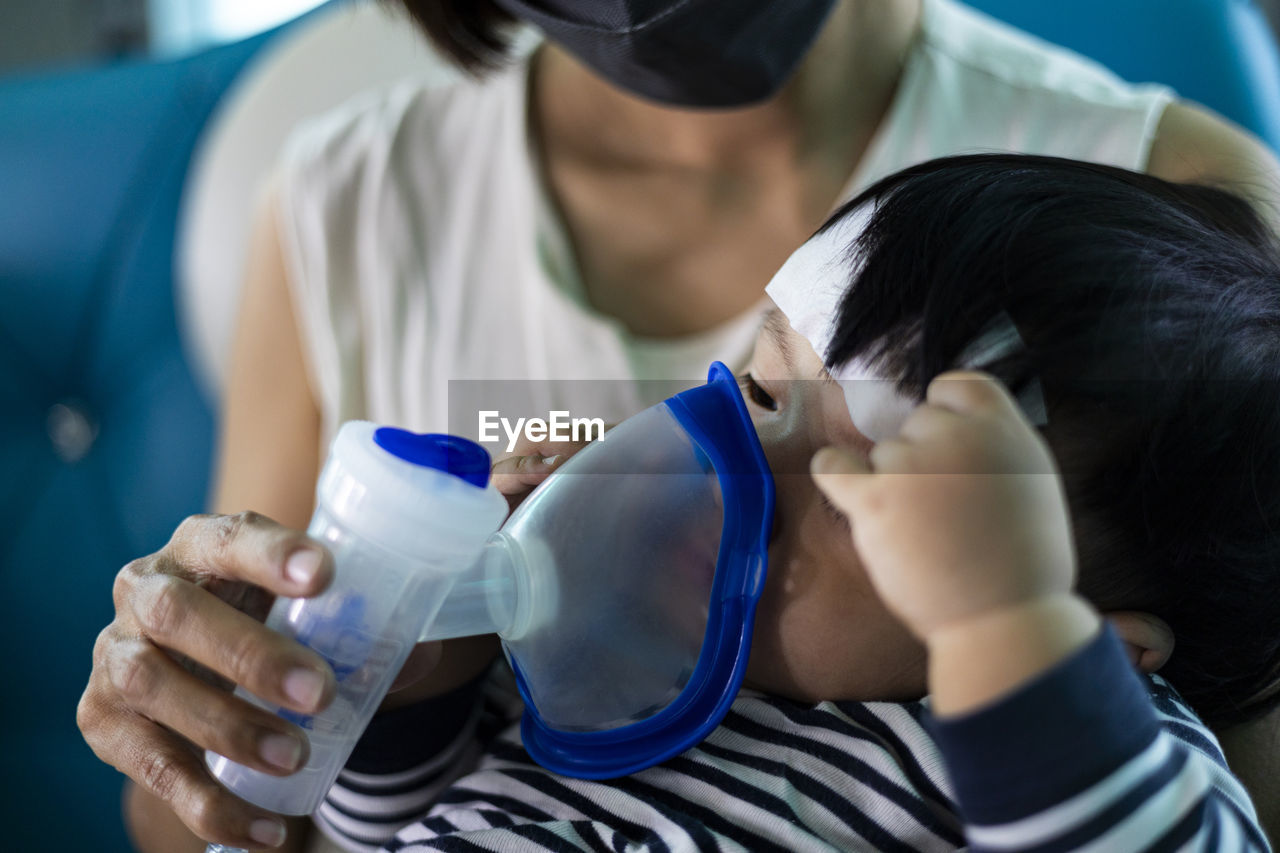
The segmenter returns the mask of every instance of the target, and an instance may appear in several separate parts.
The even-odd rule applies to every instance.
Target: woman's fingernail
[[[263,760],[274,767],[291,772],[297,769],[302,755],[302,745],[298,739],[293,736],[275,733],[270,733],[261,737],[259,741],[259,753]]]
[[[301,548],[292,553],[287,559],[285,565],[285,573],[287,578],[296,585],[303,586],[308,585],[316,575],[321,563],[321,555],[313,548]]]
[[[558,462],[562,455],[558,454],[547,457],[543,457],[541,461],[545,466],[550,467],[554,466]]]
[[[325,677],[314,670],[307,668],[295,668],[287,673],[283,680],[283,689],[286,695],[299,706],[309,709],[315,708],[319,703],[325,688]]]
[[[283,822],[275,819],[260,818],[253,821],[249,827],[249,835],[252,840],[259,844],[270,847],[277,847],[284,843],[286,835],[286,830]]]

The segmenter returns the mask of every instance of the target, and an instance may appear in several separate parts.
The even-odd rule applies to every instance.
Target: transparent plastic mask
[[[526,499],[489,543],[467,580],[459,583],[425,637],[434,639],[492,631],[500,635],[526,702],[524,741],[534,758],[560,772],[593,776],[622,775],[693,744],[721,719],[740,683],[748,654],[755,603],[763,586],[773,502],[773,481],[732,373],[717,363],[707,384],[675,396],[630,418],[571,458]]]

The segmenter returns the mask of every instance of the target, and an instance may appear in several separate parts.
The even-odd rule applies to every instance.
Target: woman
[[[443,91],[402,89],[319,124],[297,137],[259,219],[224,413],[215,509],[266,514],[189,520],[164,550],[123,569],[116,583],[117,618],[99,640],[79,723],[98,754],[138,782],[127,797],[130,823],[141,849],[199,849],[194,836],[277,841],[281,825],[222,791],[205,772],[194,743],[275,773],[297,763],[305,747],[289,727],[237,704],[177,666],[162,650],[175,651],[270,699],[306,712],[332,692],[332,677],[314,657],[269,635],[224,600],[255,591],[298,595],[319,590],[330,572],[327,555],[303,537],[322,449],[338,422],[357,415],[418,429],[442,428],[450,378],[690,378],[715,356],[737,366],[746,360],[771,272],[852,192],[910,163],[973,148],[1023,150],[1138,168],[1171,180],[1215,179],[1272,198],[1277,165],[1258,143],[1160,88],[1128,88],[1093,67],[1042,48],[944,0],[854,0],[796,3],[734,2],[730,21],[710,2],[648,4],[638,20],[626,2],[405,2],[449,53],[482,62],[496,43],[490,25],[512,14],[541,28],[549,38],[526,63]],[[490,662],[492,644],[469,641],[421,651],[387,705],[403,705],[471,679]]]

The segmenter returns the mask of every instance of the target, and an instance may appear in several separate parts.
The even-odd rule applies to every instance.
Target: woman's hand
[[[876,444],[867,462],[844,450],[824,448],[811,464],[817,484],[850,518],[854,541],[871,579],[884,602],[930,649],[930,682],[936,709],[957,712],[983,703],[1063,657],[1097,631],[1097,615],[1073,593],[1075,558],[1065,494],[1048,446],[1022,414],[1012,396],[992,377],[967,371],[942,374],[929,385],[926,401],[912,412],[897,437]]]
[[[266,700],[303,713],[313,713],[331,702],[335,687],[333,674],[320,656],[261,624],[275,596],[310,597],[324,591],[333,576],[332,558],[320,544],[253,512],[230,516],[194,516],[183,522],[163,550],[124,566],[114,583],[115,619],[97,638],[89,683],[78,707],[77,723],[95,753],[166,805],[201,839],[243,847],[276,846],[284,840],[285,824],[276,816],[248,804],[226,791],[205,769],[202,750],[209,749],[242,764],[275,775],[284,776],[306,763],[307,739],[299,728],[230,694],[235,684]],[[466,640],[453,642],[441,662],[441,643],[419,644],[398,677],[387,702],[400,705],[441,690],[439,682],[468,680],[489,650],[472,649]],[[585,443],[524,444],[493,466],[494,483],[515,505]]]
[[[114,584],[115,618],[96,640],[89,683],[79,703],[76,721],[94,752],[164,803],[201,839],[242,847],[277,846],[284,840],[285,826],[280,818],[248,804],[226,791],[206,770],[201,751],[208,748],[241,764],[281,777],[303,765],[308,753],[307,740],[299,728],[230,694],[230,685],[241,685],[266,700],[303,713],[314,713],[332,701],[335,677],[321,657],[260,623],[275,596],[308,597],[322,592],[333,576],[332,558],[320,544],[253,512],[232,516],[192,516],[182,523],[163,550],[125,565]]]

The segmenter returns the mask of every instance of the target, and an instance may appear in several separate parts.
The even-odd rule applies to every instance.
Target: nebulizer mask
[[[706,384],[681,393],[622,422],[574,456],[531,493],[486,545],[480,559],[455,585],[422,639],[437,639],[497,632],[526,705],[521,729],[525,748],[538,763],[566,775],[591,778],[622,776],[675,755],[700,741],[722,719],[740,686],[749,655],[755,607],[764,585],[773,509],[773,480],[734,376],[723,364],[715,363]]]

